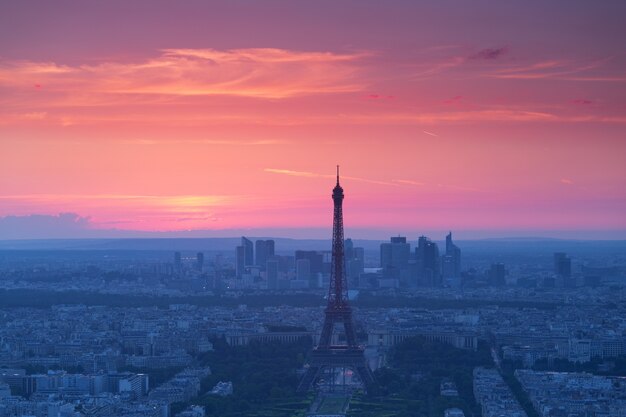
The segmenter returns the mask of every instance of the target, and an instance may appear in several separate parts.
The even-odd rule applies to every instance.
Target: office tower
[[[255,254],[256,256],[254,264],[262,268],[266,268],[266,263],[268,259],[275,255],[275,244],[274,240],[257,240],[255,243]]]
[[[461,270],[461,252],[460,248],[453,243],[452,238],[452,234],[450,231],[446,238],[446,256],[450,256],[454,267],[454,277],[459,277]]]
[[[295,260],[296,262],[301,259],[308,259],[310,263],[310,273],[315,274],[324,273],[324,254],[316,251],[311,251],[297,250],[295,253]]]
[[[204,262],[204,255],[202,252],[198,252],[196,256],[196,267],[198,271],[202,271],[203,270]]]
[[[278,260],[274,259],[269,259],[266,263],[267,288],[273,290],[278,289],[278,274],[279,264]]]
[[[260,266],[264,265],[267,261],[266,245],[266,241],[264,240],[259,240],[261,239],[255,241],[255,265]]]
[[[506,273],[505,267],[503,263],[496,263],[491,265],[489,272],[489,281],[490,285],[497,286],[504,286],[506,283],[505,277]]]
[[[354,259],[357,259],[363,262],[364,264],[365,258],[365,252],[363,247],[355,247],[354,250]]]
[[[404,284],[408,284],[409,278],[409,270],[410,244],[407,244],[406,237],[397,237],[392,237],[389,242],[381,244],[380,249],[380,254],[381,266],[383,269],[383,276],[388,279],[400,279]]]
[[[254,265],[254,254],[253,245],[252,241],[244,237],[241,237],[241,245],[244,249],[244,262],[245,266],[250,266]]]
[[[299,280],[305,280],[309,281],[311,276],[310,263],[311,262],[307,259],[300,259],[296,261],[296,279]]]
[[[353,288],[358,288],[360,284],[359,280],[360,276],[364,273],[364,265],[362,259],[355,258],[346,262],[346,270],[348,278],[349,285]]]
[[[343,216],[342,205],[344,197],[343,190],[339,183],[339,172],[337,172],[337,183],[333,191],[334,212],[331,267],[331,274],[325,318],[318,346],[312,352],[309,366],[298,387],[298,392],[305,393],[315,384],[316,379],[322,374],[325,369],[333,371],[347,368],[351,369],[359,376],[367,393],[372,394],[376,387],[373,375],[366,361],[363,348],[358,345],[348,298],[347,278],[345,272]],[[336,325],[341,325],[344,331],[346,343],[342,345],[332,345]],[[334,371],[330,383],[334,387]]]
[[[245,250],[244,246],[237,246],[236,249],[235,260],[236,258],[236,276],[237,278],[241,278],[245,271]]]
[[[179,252],[175,252],[174,255],[174,270],[176,273],[180,273],[182,269],[182,260],[181,253]]]
[[[557,278],[562,284],[563,287],[575,287],[575,282],[572,277],[571,268],[571,258],[562,252],[554,253],[554,272]]]
[[[417,278],[419,284],[427,286],[441,286],[441,277],[439,265],[439,253],[437,244],[433,242],[425,236],[418,237],[418,245],[415,251]]]
[[[275,256],[275,241],[273,240],[266,240],[267,255],[268,257]]]
[[[349,239],[346,239],[344,244],[345,248],[345,259],[348,261],[353,259],[354,257],[354,245],[352,239],[348,238]]]
[[[446,236],[446,250],[445,254],[442,258],[442,278],[447,284],[454,285],[460,284],[461,256],[461,250],[452,242],[452,235],[451,232]]]

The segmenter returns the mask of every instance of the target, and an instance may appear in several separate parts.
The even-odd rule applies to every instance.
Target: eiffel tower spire
[[[352,316],[352,311],[349,304],[344,251],[343,207],[344,193],[339,181],[339,166],[337,166],[337,182],[332,194],[334,206],[331,272],[327,306],[325,310],[325,316],[318,346],[312,351],[309,367],[298,388],[298,392],[305,392],[314,385],[317,378],[321,372],[329,369],[331,373],[340,368],[350,368],[359,376],[367,392],[375,390],[375,382],[365,359],[363,349],[357,342]],[[344,331],[346,343],[341,345],[333,345],[333,335],[336,325],[342,325]]]

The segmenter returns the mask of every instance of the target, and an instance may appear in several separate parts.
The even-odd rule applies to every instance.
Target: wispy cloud
[[[441,189],[457,191],[476,192],[480,192],[483,190],[473,187],[463,186],[459,186],[439,183],[435,184],[429,184],[424,182],[412,180],[402,179],[394,179],[393,182],[404,185],[411,186],[426,188],[430,190]]]
[[[265,168],[264,171],[269,173],[285,175],[298,177],[313,178],[335,178],[335,175],[327,174],[323,174],[305,171],[299,171],[283,169]],[[342,174],[341,179],[368,183],[373,184],[393,186],[399,185],[392,182],[376,180],[358,177],[348,176],[343,176]]]
[[[41,92],[80,96],[82,101],[89,97],[93,105],[109,100],[101,95],[124,94],[188,96],[219,95],[279,99],[308,94],[337,93],[358,91],[362,87],[354,75],[357,68],[353,63],[368,54],[356,53],[307,52],[268,48],[219,50],[209,49],[165,49],[160,55],[144,61],[131,63],[114,61],[96,64],[62,65],[52,62],[9,61],[0,65],[0,85],[10,88],[23,88],[38,85]]]
[[[557,79],[575,81],[625,81],[626,77],[621,74],[618,75],[607,73],[608,69],[604,67],[611,59],[602,59],[589,62],[569,60],[560,60],[546,60],[524,65],[513,66],[506,68],[501,68],[490,72],[486,75],[493,78],[508,79],[520,79],[524,80],[541,79]]]
[[[435,137],[438,137],[438,135],[432,132],[431,132],[424,130],[422,132],[427,135]]]
[[[375,115],[355,115],[347,116],[342,119],[347,123],[366,123],[370,124],[383,123],[405,123],[426,124],[452,122],[482,122],[486,121],[503,122],[534,122],[563,121],[564,119],[557,115],[546,112],[522,110],[498,108],[495,109],[481,110],[453,111],[429,112],[417,113],[382,113]]]
[[[125,143],[137,145],[155,145],[167,143],[186,144],[201,144],[213,146],[241,146],[245,147],[252,146],[271,146],[288,144],[291,142],[284,140],[279,140],[273,139],[263,140],[217,139],[179,139],[175,140],[161,139],[156,140],[150,139],[129,139],[122,141]]]
[[[417,186],[422,186],[427,185],[423,182],[420,182],[412,180],[398,179],[392,181],[395,182],[396,182],[401,184]]]
[[[423,79],[427,79],[433,76],[454,68],[459,66],[466,62],[466,58],[459,56],[455,56],[451,57],[445,58],[436,62],[418,66],[414,72],[412,73],[411,78],[417,80]]]

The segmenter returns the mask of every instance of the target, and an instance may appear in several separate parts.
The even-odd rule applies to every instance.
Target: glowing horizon
[[[171,8],[166,3],[137,1],[130,5],[120,2],[51,5],[41,1],[35,14],[28,2],[0,6],[0,235],[39,236],[40,216],[67,229],[67,236],[90,236],[90,231],[116,230],[154,232],[258,230],[329,228],[334,166],[340,163],[346,195],[346,228],[357,230],[483,230],[498,233],[541,231],[558,235],[564,231],[626,237],[626,101],[626,57],[620,43],[626,32],[620,19],[626,7],[618,1],[591,5],[530,5],[524,2],[502,5],[479,1],[471,7],[445,2],[387,7],[373,3],[265,4],[192,4]]]

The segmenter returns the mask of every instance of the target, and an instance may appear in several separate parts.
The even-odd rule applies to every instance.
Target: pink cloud
[[[218,50],[210,49],[166,49],[158,56],[139,62],[128,63],[111,61],[97,64],[69,65],[23,61],[7,62],[0,66],[0,85],[17,89],[36,78],[38,85],[47,84],[49,91],[83,96],[95,94],[94,103],[107,102],[101,95],[126,94],[150,94],[180,96],[193,96],[216,95],[279,99],[308,94],[338,93],[358,91],[363,87],[355,76],[356,68],[353,63],[367,55],[363,53],[304,52],[267,48]]]

